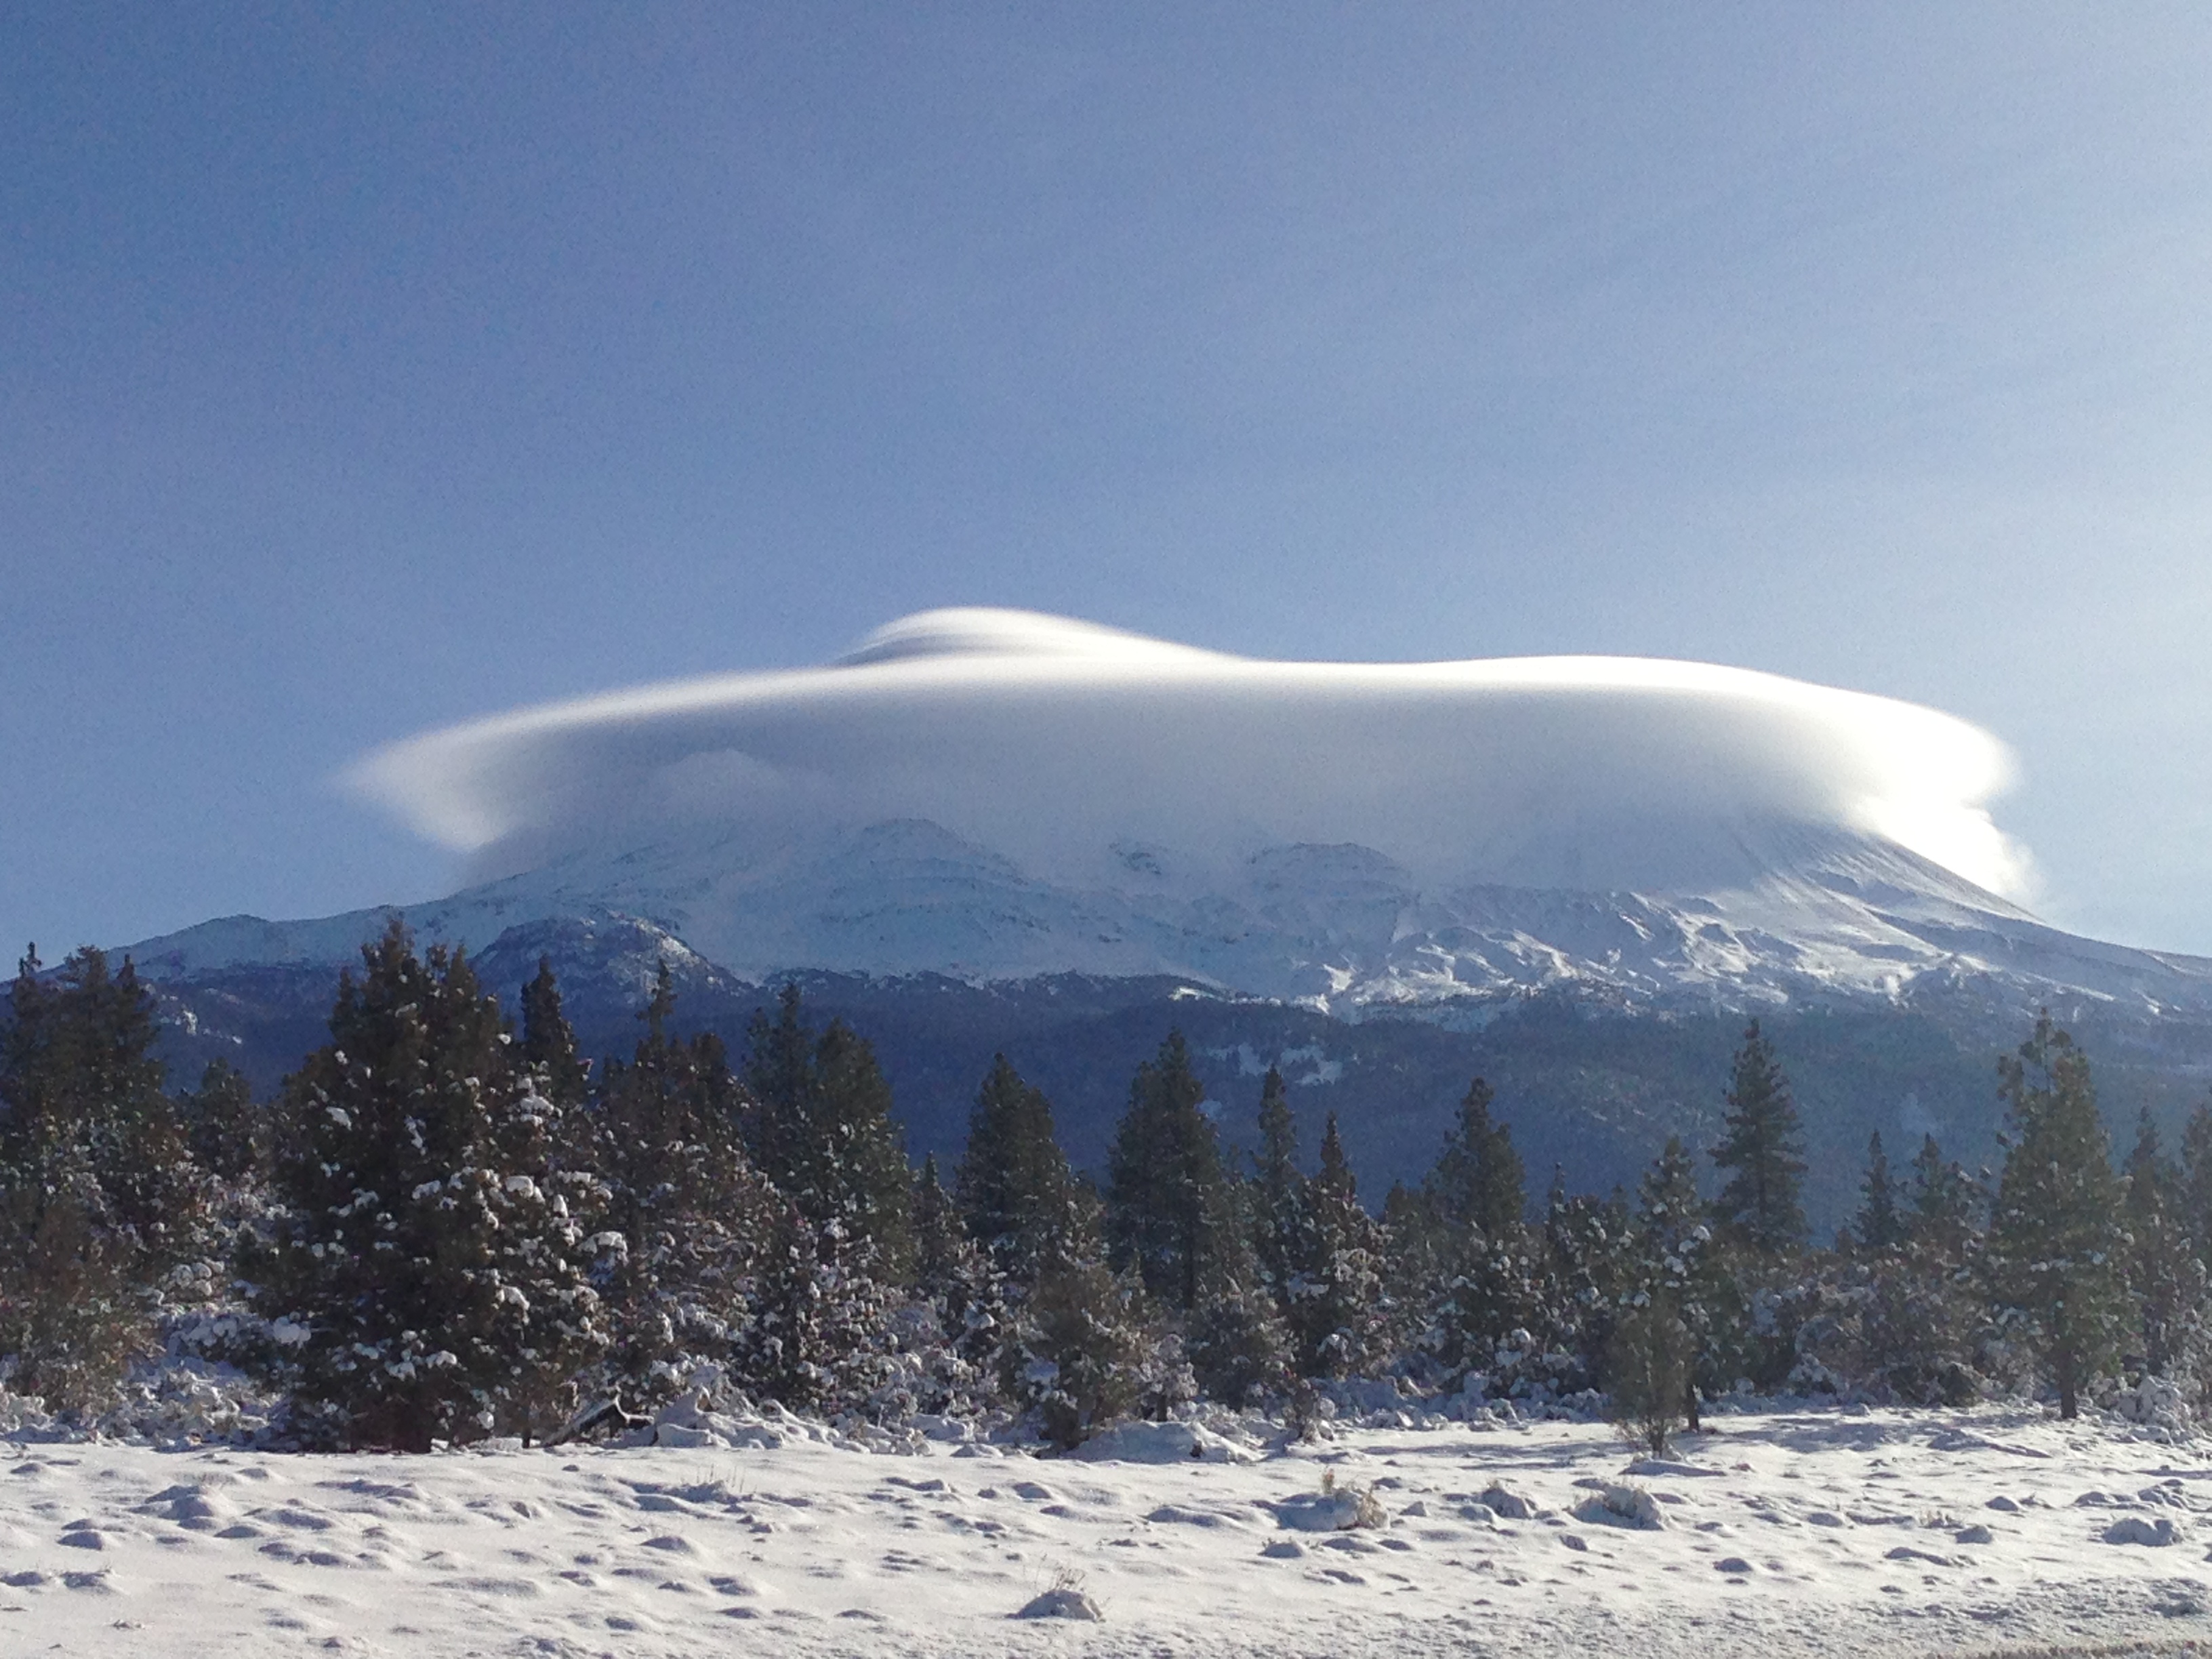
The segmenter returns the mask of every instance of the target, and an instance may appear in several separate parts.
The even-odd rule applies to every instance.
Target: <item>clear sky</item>
[[[0,945],[118,943],[225,913],[305,915],[440,891],[453,866],[331,787],[344,763],[385,739],[517,703],[672,675],[821,660],[901,612],[950,603],[1028,605],[1252,654],[1385,659],[1588,651],[1705,658],[1924,702],[1985,725],[2017,750],[2024,777],[1996,817],[2037,854],[2051,919],[2101,937],[2212,953],[2212,14],[2200,4],[868,5],[0,4]]]

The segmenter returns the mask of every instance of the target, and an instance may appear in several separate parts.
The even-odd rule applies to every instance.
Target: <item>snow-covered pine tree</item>
[[[2045,1010],[2018,1053],[1999,1060],[2000,1096],[2006,1104],[2008,1144],[1989,1234],[1988,1257],[1995,1305],[2005,1327],[2028,1342],[2057,1390],[2061,1418],[2075,1418],[2082,1389],[2112,1358],[2126,1317],[2120,1186],[2113,1173],[2087,1059]]]
[[[520,1061],[536,1078],[536,1092],[565,1115],[580,1111],[589,1100],[589,1063],[581,1056],[573,1030],[565,1016],[561,993],[549,957],[541,955],[535,976],[521,988]]]
[[[835,1019],[816,1037],[804,1021],[800,991],[794,982],[782,988],[775,1020],[757,1012],[750,1027],[744,1080],[750,1098],[748,1145],[763,1175],[817,1224],[836,1219],[847,1248],[872,1254],[872,1276],[886,1282],[901,1282],[911,1273],[911,1167],[906,1158],[889,1088],[870,1045],[841,1019]]]
[[[1809,1234],[1802,1203],[1802,1182],[1806,1171],[1801,1127],[1790,1086],[1771,1043],[1753,1019],[1735,1058],[1723,1140],[1711,1152],[1716,1165],[1730,1173],[1713,1206],[1713,1213],[1728,1241],[1767,1263],[1801,1255]]]
[[[1603,1375],[1617,1312],[1635,1277],[1637,1260],[1633,1225],[1626,1196],[1618,1188],[1610,1199],[1568,1193],[1563,1170],[1555,1167],[1542,1224],[1542,1329],[1537,1333],[1550,1352],[1573,1357],[1574,1370],[1567,1380],[1588,1387]]]
[[[817,1221],[787,1200],[756,1273],[750,1321],[735,1346],[737,1378],[750,1389],[796,1410],[836,1415],[859,1409],[891,1370],[888,1322],[893,1301],[889,1287],[872,1273],[873,1250],[847,1235],[842,1219],[835,1213]]]
[[[1665,1317],[1646,1334],[1664,1333],[1666,1318],[1680,1322],[1688,1345],[1687,1383],[1683,1413],[1692,1430],[1698,1428],[1700,1387],[1725,1386],[1733,1378],[1721,1376],[1733,1357],[1727,1341],[1736,1310],[1698,1190],[1695,1162],[1678,1135],[1670,1137],[1639,1184],[1639,1206],[1636,1219],[1638,1256],[1634,1281],[1626,1298],[1626,1307],[1660,1309]]]
[[[138,1282],[151,1286],[195,1247],[205,1197],[203,1176],[191,1159],[182,1117],[164,1089],[166,1066],[155,1052],[159,1032],[154,1002],[128,957],[112,971],[105,953],[89,945],[71,955],[51,984],[43,980],[34,950],[22,960],[10,994],[11,1017],[0,1037],[0,1171],[30,1178],[55,1158],[71,1159],[98,1188],[92,1224],[115,1231],[114,1244]]]
[[[1306,1181],[1298,1166],[1296,1125],[1288,1103],[1286,1087],[1279,1068],[1271,1066],[1263,1079],[1258,1115],[1259,1142],[1254,1154],[1254,1177],[1249,1188],[1250,1235],[1261,1284],[1285,1317],[1290,1311],[1291,1283],[1309,1253],[1310,1224],[1306,1208]]]
[[[34,946],[24,957],[10,993],[10,1018],[0,1032],[0,1357],[12,1356],[14,1387],[45,1395],[58,1407],[88,1407],[113,1389],[131,1356],[145,1346],[168,1277],[199,1245],[207,1183],[190,1156],[182,1120],[163,1090],[153,1003],[128,959],[112,975],[105,954],[89,947],[75,953],[52,982],[42,979]]]
[[[1109,1266],[1137,1271],[1149,1295],[1171,1313],[1185,1313],[1194,1306],[1212,1256],[1221,1248],[1216,1231],[1224,1212],[1221,1199],[1224,1173],[1215,1127],[1200,1109],[1206,1091],[1193,1073],[1182,1034],[1172,1031],[1154,1059],[1143,1063],[1132,1083],[1130,1103],[1109,1148],[1106,1223]]]
[[[1042,1266],[1034,1289],[1014,1310],[999,1358],[1001,1392],[1022,1409],[1034,1413],[1047,1439],[1068,1449],[1133,1408],[1158,1365],[1163,1337],[1154,1312],[1134,1272],[1115,1274],[1103,1260],[1101,1207],[1087,1182],[1073,1188],[1068,1217]]]
[[[1221,1217],[1213,1231],[1218,1247],[1211,1253],[1197,1301],[1186,1322],[1183,1349],[1198,1388],[1209,1397],[1232,1407],[1243,1407],[1263,1395],[1279,1392],[1289,1383],[1291,1345],[1283,1315],[1267,1288],[1252,1238],[1259,1195],[1242,1182],[1226,1184],[1220,1201],[1232,1212]]]
[[[915,1243],[915,1278],[913,1299],[892,1321],[907,1364],[920,1372],[914,1408],[939,1412],[969,1406],[988,1397],[995,1380],[994,1362],[1007,1318],[1005,1282],[988,1255],[969,1238],[957,1202],[943,1184],[936,1156],[931,1153],[916,1179],[912,1212]]]
[[[1366,1373],[1382,1357],[1387,1333],[1382,1279],[1384,1243],[1381,1229],[1360,1203],[1334,1113],[1327,1118],[1317,1169],[1306,1188],[1308,1251],[1292,1283],[1291,1324],[1299,1374],[1310,1377],[1343,1377]]]
[[[471,1439],[495,1431],[510,1411],[527,1419],[530,1405],[592,1348],[597,1306],[574,1255],[583,1241],[545,1212],[544,1170],[507,1166],[530,1081],[517,1067],[497,999],[483,994],[464,955],[435,945],[422,958],[398,921],[380,940],[364,947],[362,975],[343,975],[331,1018],[331,1042],[308,1056],[284,1087],[272,1186],[280,1205],[266,1249],[248,1257],[258,1310],[300,1334],[284,1351],[295,1407],[309,1431],[346,1443],[425,1449],[434,1438]]]
[[[646,1028],[629,1062],[610,1061],[599,1079],[589,1118],[592,1164],[608,1188],[603,1240],[609,1248],[595,1275],[613,1327],[609,1384],[649,1399],[678,1387],[686,1359],[725,1358],[744,1321],[753,1264],[781,1218],[785,1203],[748,1160],[738,1138],[743,1096],[720,1042],[710,1034],[680,1040],[670,1028],[676,1000],[665,963],[641,1019]]]
[[[226,1060],[217,1056],[204,1066],[198,1086],[179,1100],[179,1108],[193,1159],[202,1170],[222,1181],[235,1183],[248,1177],[260,1164],[264,1127],[262,1114],[254,1103],[249,1081]]]
[[[2128,1238],[2124,1268],[2134,1310],[2131,1358],[2154,1375],[2196,1381],[2206,1355],[2207,1273],[2188,1240],[2179,1214],[2181,1172],[2164,1157],[2155,1121],[2146,1107],[2141,1114],[2136,1140],[2125,1166],[2122,1212]]]
[[[1459,1118],[1424,1184],[1430,1212],[1437,1218],[1443,1281],[1433,1316],[1438,1360],[1455,1376],[1489,1369],[1500,1341],[1540,1322],[1540,1294],[1535,1255],[1525,1218],[1524,1172],[1508,1126],[1491,1116],[1494,1097],[1485,1079],[1475,1078],[1461,1104]]]

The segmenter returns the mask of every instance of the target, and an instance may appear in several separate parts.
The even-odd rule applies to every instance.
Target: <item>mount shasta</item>
[[[1246,1135],[1259,1072],[1281,1064],[1306,1127],[1334,1109],[1370,1187],[1425,1168],[1469,1075],[1487,1075],[1535,1172],[1558,1163],[1572,1185],[1627,1181],[1669,1132],[1711,1140],[1731,1049],[1747,1014],[1762,1018],[1793,1074],[1812,1143],[1816,1221],[1845,1214],[1871,1129],[1907,1151],[1929,1132],[1972,1164],[1995,1146],[1994,1060],[2046,1005],[2088,1045],[2116,1130],[2141,1107],[2174,1121],[2212,1076],[2212,962],[2071,937],[1990,888],[2018,864],[1981,809],[2004,770],[1992,741],[1933,712],[1730,670],[1602,659],[1412,665],[1261,664],[1014,612],[949,612],[896,623],[828,669],[686,683],[483,722],[395,747],[362,769],[362,787],[475,854],[487,878],[433,902],[289,923],[230,917],[130,947],[173,1012],[175,1060],[225,1052],[266,1088],[317,1040],[337,972],[398,913],[422,940],[464,945],[505,994],[550,955],[587,1044],[617,1053],[659,961],[677,975],[680,1018],[738,1041],[770,981],[797,976],[817,1017],[843,1014],[877,1043],[918,1153],[956,1152],[976,1082],[1000,1049],[1053,1096],[1072,1154],[1096,1164],[1133,1068],[1173,1024],[1190,1037],[1232,1142]]]

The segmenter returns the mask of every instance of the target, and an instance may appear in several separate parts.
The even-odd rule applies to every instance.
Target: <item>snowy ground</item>
[[[1259,1447],[1250,1462],[1059,1461],[939,1444],[913,1456],[867,1454],[784,1432],[747,1431],[760,1444],[324,1457],[91,1443],[0,1443],[0,1654],[262,1656],[324,1650],[367,1654],[1034,1656],[1553,1654],[1753,1655],[2187,1650],[2212,1640],[2212,1444],[2162,1444],[2014,1408],[1959,1413],[1799,1412],[1732,1416],[1683,1446],[1680,1464],[1639,1469],[1603,1425],[1558,1423],[1350,1431],[1318,1447]],[[1009,1618],[1054,1585],[1078,1584],[1103,1613],[1101,1624]],[[1387,1524],[1336,1529],[1358,1505],[1322,1495],[1326,1480],[1340,1494],[1371,1487]],[[1121,1449],[1187,1455],[1192,1431],[1172,1425]]]

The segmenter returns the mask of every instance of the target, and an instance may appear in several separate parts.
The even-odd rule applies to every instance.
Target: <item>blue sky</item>
[[[380,741],[515,703],[678,674],[820,660],[901,612],[949,603],[1030,605],[1253,654],[1395,659],[1583,650],[1699,657],[1922,701],[1983,723],[2019,751],[2024,781],[1996,816],[2036,853],[2052,919],[2106,938],[2212,951],[2212,16],[2201,7],[1559,5],[417,7],[0,7],[0,943],[118,943],[224,913],[299,915],[439,891],[453,866],[331,787],[344,763]]]

